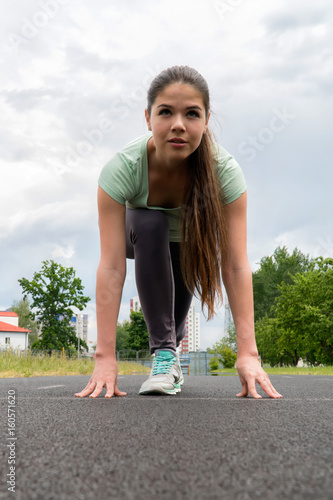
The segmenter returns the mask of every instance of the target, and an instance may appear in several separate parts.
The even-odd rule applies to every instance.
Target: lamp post
[[[80,337],[78,332],[78,360],[80,356]]]
[[[78,324],[78,314],[76,314],[76,328],[78,339],[78,360],[80,356],[80,338]]]

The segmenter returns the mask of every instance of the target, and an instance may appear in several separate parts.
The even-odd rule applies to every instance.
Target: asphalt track
[[[176,396],[138,396],[138,390],[146,376],[119,376],[119,388],[128,392],[125,398],[104,399],[105,389],[100,397],[94,399],[73,397],[87,384],[88,376],[59,377],[46,377],[1,379],[1,423],[3,442],[1,449],[1,499],[72,500],[108,499],[123,500],[189,500],[316,499],[333,499],[333,377],[317,376],[270,376],[273,384],[285,397],[281,400],[243,398],[239,399],[234,396],[241,388],[237,376],[209,377],[186,377],[182,392]],[[16,391],[15,493],[7,490],[8,459],[9,453],[7,427],[7,397],[9,389]]]

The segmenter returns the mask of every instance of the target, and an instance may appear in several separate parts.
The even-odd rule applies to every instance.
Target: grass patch
[[[226,369],[227,368],[223,369],[216,370],[209,372],[210,375],[217,376],[221,375],[225,376],[229,376],[238,375],[238,373],[236,369],[234,368],[230,368]]]
[[[31,353],[19,355],[10,350],[0,353],[0,378],[28,377],[47,376],[76,375],[92,375],[95,364],[93,358],[68,358],[64,357],[59,353],[52,353],[52,355],[32,355]],[[139,374],[146,374],[150,372],[150,368],[136,362],[120,361],[118,364],[118,375]]]
[[[95,363],[93,358],[69,358],[63,357],[61,353],[54,353],[50,356],[41,354],[33,355],[30,352],[20,355],[10,349],[0,352],[0,378],[30,377],[45,376],[78,375],[91,375],[93,371]],[[333,366],[303,367],[304,368],[292,367],[278,367],[274,368],[264,365],[264,370],[270,375],[329,375],[333,376]],[[134,361],[118,361],[118,375],[149,374],[150,368]],[[237,370],[234,368],[229,369],[225,368],[211,373],[211,375],[221,375],[228,376],[237,375]]]
[[[263,368],[267,374],[272,375],[328,375],[333,376],[333,366],[328,366],[306,367],[272,367],[266,365],[265,364]],[[237,371],[235,367],[231,369],[222,369],[216,372],[212,372],[212,374],[221,375],[237,375]]]
[[[264,368],[266,372],[270,375],[276,375],[274,374],[283,375],[328,375],[333,376],[333,366],[318,366],[316,367],[277,367],[271,368],[273,367]]]

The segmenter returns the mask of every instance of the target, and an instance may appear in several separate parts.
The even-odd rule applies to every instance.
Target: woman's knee
[[[167,219],[165,215],[161,211],[149,209],[136,209],[131,212],[136,212],[135,214],[131,213],[132,223],[132,234],[134,233],[137,237],[141,237],[145,238],[150,235],[154,235],[154,239],[159,238],[165,238],[169,239],[169,227]]]

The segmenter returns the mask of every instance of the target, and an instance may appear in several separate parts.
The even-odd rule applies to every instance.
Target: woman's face
[[[206,119],[206,112],[201,93],[191,85],[178,83],[174,83],[166,87],[157,97],[152,107],[150,116],[145,111],[148,127],[152,132],[157,154],[165,159],[173,160],[184,160],[197,149],[201,141],[203,134],[208,126],[209,114]]]

